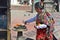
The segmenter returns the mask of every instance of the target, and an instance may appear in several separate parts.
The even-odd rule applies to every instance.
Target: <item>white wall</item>
[[[32,5],[32,1],[30,0],[29,0],[29,4]]]
[[[59,12],[60,10],[60,1],[59,3]]]
[[[17,5],[18,4],[17,0],[11,0],[11,5]]]
[[[19,5],[19,2],[16,0],[11,0],[11,5]],[[29,4],[32,5],[31,0],[29,0]]]

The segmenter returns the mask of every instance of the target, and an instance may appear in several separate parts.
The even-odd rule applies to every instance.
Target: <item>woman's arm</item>
[[[48,17],[49,18],[53,21],[53,25],[55,22],[51,14],[47,12],[46,14]]]
[[[36,16],[33,17],[25,21],[25,23],[30,23],[35,21],[36,20]]]

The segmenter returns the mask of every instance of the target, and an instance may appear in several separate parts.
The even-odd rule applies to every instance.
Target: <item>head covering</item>
[[[44,7],[40,4],[42,3],[39,2],[35,3],[35,8],[38,8],[43,9]]]

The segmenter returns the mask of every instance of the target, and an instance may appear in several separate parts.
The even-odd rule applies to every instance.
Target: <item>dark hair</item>
[[[43,2],[45,0],[40,0]]]
[[[38,3],[35,3],[35,8],[38,8],[43,9],[43,6],[41,6],[40,2],[36,2]]]

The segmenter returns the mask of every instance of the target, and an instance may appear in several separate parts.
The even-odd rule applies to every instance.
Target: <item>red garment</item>
[[[46,32],[46,28],[42,29],[37,29],[37,31],[36,40],[41,40],[39,39],[48,40]],[[47,16],[45,14],[44,19],[45,17],[44,22],[46,25],[48,23],[46,19],[46,17],[51,15],[47,13]],[[41,21],[37,16],[36,21],[37,25],[40,24]],[[50,32],[49,40],[53,40],[53,36],[51,35],[54,33]]]
[[[45,37],[49,36],[46,34],[46,28],[44,29],[37,29],[37,31],[36,40],[41,40],[39,39],[47,40],[49,39]],[[50,33],[49,40],[52,40],[53,38],[52,33]]]

